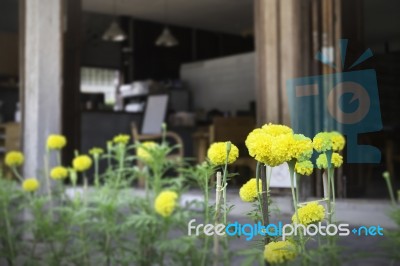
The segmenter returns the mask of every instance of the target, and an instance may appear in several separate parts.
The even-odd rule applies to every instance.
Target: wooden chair
[[[133,140],[136,141],[142,142],[147,141],[154,141],[161,140],[163,136],[162,137],[162,133],[156,134],[140,134],[136,125],[136,123],[132,122],[131,125],[131,129]],[[168,157],[169,158],[183,157],[184,155],[184,145],[182,140],[180,136],[176,133],[171,131],[167,131],[165,138],[173,140],[174,144],[179,145],[179,147],[176,154],[173,154]]]
[[[168,95],[150,95],[147,100],[146,106],[143,119],[142,126],[140,131],[135,123],[131,123],[131,129],[133,141],[145,142],[144,141],[158,141],[163,138],[162,129],[162,124],[165,118],[168,100]],[[173,140],[174,144],[179,146],[176,153],[167,157],[170,159],[182,158],[184,155],[184,147],[183,142],[180,136],[174,132],[168,131],[167,130],[165,138]],[[143,188],[144,182],[144,178],[139,178],[139,186]],[[138,160],[138,166],[143,168],[143,164]]]
[[[209,129],[209,138],[210,144],[214,142],[226,141],[230,141],[234,144],[239,148],[239,157],[233,166],[243,167],[244,166],[249,168],[251,172],[252,177],[254,177],[256,172],[256,161],[248,155],[247,149],[245,145],[245,141],[249,133],[255,128],[256,124],[254,117],[215,117],[212,124]]]

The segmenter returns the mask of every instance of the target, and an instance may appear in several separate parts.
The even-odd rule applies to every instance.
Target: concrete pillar
[[[62,81],[62,45],[63,41],[62,12],[62,0],[25,0],[23,4],[23,9],[20,15],[24,17],[24,33],[23,54],[24,66],[21,74],[22,79],[23,95],[23,149],[25,154],[26,160],[24,168],[24,175],[40,177],[40,172],[43,168],[43,157],[45,153],[45,148],[47,136],[52,133],[60,133],[61,125],[61,103]]]
[[[296,0],[255,0],[255,23],[257,78],[256,84],[257,90],[257,115],[259,124],[263,124],[268,122],[279,123],[290,125],[290,117],[286,92],[286,80],[293,78],[300,77],[308,72],[307,64],[310,62],[310,56],[307,45],[309,46],[310,30],[307,21],[309,15],[309,0],[300,1]]]

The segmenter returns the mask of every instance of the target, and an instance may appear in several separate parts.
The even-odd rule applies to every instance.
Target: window
[[[81,92],[86,93],[104,93],[105,103],[109,105],[115,104],[116,98],[116,89],[118,85],[119,81],[119,71],[115,69],[96,68],[90,67],[81,67]]]

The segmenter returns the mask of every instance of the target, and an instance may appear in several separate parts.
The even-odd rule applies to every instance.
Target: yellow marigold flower
[[[343,163],[343,158],[340,154],[336,153],[333,153],[332,156],[331,161],[333,165],[335,168],[339,168]]]
[[[300,162],[296,162],[295,167],[295,172],[302,175],[306,175],[308,176],[312,174],[314,167],[312,162],[308,160]]]
[[[257,200],[258,199],[257,186],[257,182],[256,178],[252,178],[241,187],[239,191],[239,195],[241,199],[245,202],[253,202]],[[259,190],[261,191],[262,182],[259,178]]]
[[[271,133],[275,135],[267,134],[265,129],[254,129],[247,137],[245,143],[250,155],[258,161],[270,166],[276,166],[288,161],[292,159],[293,155],[293,151],[292,147],[294,141],[293,134],[277,134],[278,129]],[[285,130],[281,130],[282,132],[286,132]]]
[[[316,202],[312,202],[298,209],[298,215],[300,223],[304,225],[310,225],[308,224],[316,223],[322,221],[325,217],[325,208],[321,205]],[[297,220],[296,213],[292,216],[292,220],[294,223],[298,223]]]
[[[281,264],[294,260],[296,257],[297,253],[295,245],[291,242],[286,240],[287,241],[281,241],[271,242],[266,245],[265,246],[264,253],[264,257],[267,262],[271,264]]]
[[[22,165],[24,161],[24,156],[21,152],[17,151],[11,151],[7,153],[5,157],[5,164],[10,167],[16,167]]]
[[[62,166],[58,166],[53,168],[52,169],[50,173],[50,177],[55,180],[60,180],[66,178],[68,175],[68,169]]]
[[[168,217],[171,215],[175,208],[177,203],[178,195],[176,192],[167,190],[160,193],[155,200],[154,205],[155,211],[159,214],[164,217]]]
[[[283,125],[268,123],[270,124],[264,124],[266,125],[262,126],[262,130],[267,134],[271,135],[272,136],[277,136],[287,134],[293,134],[293,130],[290,127]]]
[[[326,154],[320,154],[316,162],[318,168],[321,169],[327,169],[328,167],[328,163],[327,159]],[[333,166],[333,167],[338,168],[343,164],[343,158],[340,154],[336,153],[333,153],[332,155],[331,162]]]
[[[118,144],[122,143],[120,144],[127,144],[129,142],[130,138],[130,136],[126,134],[120,134],[118,135],[113,138],[113,142]]]
[[[318,152],[324,152],[332,149],[332,142],[330,133],[326,132],[321,132],[317,134],[316,135],[313,140],[313,145],[314,149]]]
[[[148,162],[152,161],[152,156],[149,150],[151,150],[157,147],[159,145],[155,142],[151,141],[146,141],[148,142],[143,142],[137,149],[137,157],[146,162]]]
[[[293,142],[293,146],[291,147],[293,155],[293,157],[297,159],[297,161],[305,161],[310,159],[313,153],[313,146],[312,142],[310,138],[306,137],[302,134],[294,134],[293,137],[294,141]]]
[[[339,151],[343,150],[344,147],[346,142],[344,137],[341,133],[334,131],[330,133],[332,144],[332,150],[335,151]]]
[[[74,158],[73,163],[73,167],[76,171],[81,172],[88,170],[91,166],[92,164],[92,160],[89,156],[85,155],[81,155]]]
[[[221,165],[225,164],[227,156],[227,143],[229,142],[217,142],[212,144],[209,148],[207,152],[207,156],[211,163],[215,165]],[[235,162],[239,155],[239,151],[237,147],[233,144],[231,142],[231,146],[228,159],[228,164]]]
[[[311,140],[299,134],[293,134],[293,130],[289,127],[282,125],[270,124],[265,125],[261,128],[256,129],[249,133],[245,142],[249,152],[250,156],[254,157],[256,160],[265,164],[273,167],[292,160],[293,159],[302,160],[306,160],[310,158],[312,153],[312,144]]]
[[[62,149],[67,143],[67,142],[66,138],[62,135],[54,134],[50,134],[47,140],[47,147],[50,149]]]
[[[294,139],[292,134],[283,134],[285,135],[280,135],[273,138],[272,141],[271,152],[267,158],[268,158],[266,164],[270,166],[276,166],[289,161],[296,156],[295,155],[293,148],[292,150]]]
[[[320,154],[317,159],[316,162],[317,167],[320,169],[326,169],[328,168],[328,164],[326,155],[324,154]]]
[[[22,186],[23,190],[27,192],[32,192],[36,191],[39,187],[40,185],[37,179],[35,178],[28,178],[23,181]]]
[[[89,154],[93,156],[97,156],[104,153],[104,150],[101,148],[97,147],[93,147],[93,148],[89,150]]]
[[[272,144],[272,138],[261,129],[257,128],[250,132],[246,139],[245,143],[249,153],[256,160],[265,164],[270,153]]]

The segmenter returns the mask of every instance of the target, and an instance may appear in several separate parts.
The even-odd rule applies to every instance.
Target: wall
[[[18,76],[18,47],[19,49],[18,42],[18,33],[8,33],[0,32],[0,75],[7,76],[14,76],[14,77]]]
[[[112,68],[119,69],[121,66],[121,43],[107,42],[102,40],[102,35],[112,22],[113,18],[112,16],[86,12],[82,12],[82,42],[81,65],[85,66],[105,68]]]
[[[244,37],[236,35],[195,29],[170,25],[169,27],[173,35],[180,41],[178,46],[168,48],[155,46],[155,41],[164,28],[164,24],[134,19],[133,22],[133,65],[134,72],[133,79],[139,80],[152,78],[157,80],[168,79],[180,79],[180,66],[184,63],[226,56],[240,53],[249,52],[254,50],[254,42],[252,37]]]
[[[400,19],[399,15],[400,11],[400,1],[386,0],[382,0],[378,1],[374,0],[363,0],[363,9],[364,37],[366,46],[372,49],[375,54],[387,52],[400,51]]]
[[[187,85],[191,91],[195,110],[202,109],[208,111],[215,108],[224,111],[229,111],[233,114],[239,110],[250,110],[250,101],[255,101],[255,56],[253,52],[237,55],[185,64],[181,66],[180,74],[182,79]]]
[[[1,0],[0,3],[0,31],[3,32],[12,32],[16,33],[18,30],[18,0]]]
[[[18,10],[18,0],[1,0],[0,3],[0,76],[18,76]]]
[[[12,77],[16,82],[19,75],[18,70],[18,54],[19,50],[18,35],[18,0],[0,0],[0,100],[3,104],[0,110],[2,118],[2,122],[7,122],[14,121],[15,116],[16,104],[19,100],[19,91],[17,86],[13,84],[9,84],[9,78]]]
[[[117,68],[121,68],[125,77],[125,81],[152,79],[158,80],[171,79],[180,79],[179,70],[182,63],[185,63],[253,51],[254,49],[254,41],[252,37],[244,37],[236,35],[209,31],[171,25],[169,27],[174,36],[180,41],[178,46],[169,48],[156,46],[155,41],[164,28],[164,24],[160,23],[142,20],[124,16],[119,18],[120,27],[129,35],[129,39],[121,43],[106,42],[101,39],[102,35],[111,22],[113,18],[112,16],[87,12],[83,12],[82,23],[82,65],[94,67]]]

